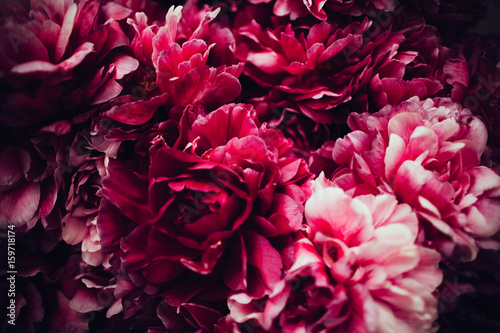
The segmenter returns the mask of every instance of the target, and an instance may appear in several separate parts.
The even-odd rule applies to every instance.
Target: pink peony
[[[484,124],[467,110],[447,99],[440,99],[420,101],[415,97],[394,107],[388,106],[373,115],[367,113],[351,115],[348,122],[353,132],[336,142],[332,154],[334,162],[340,165],[332,177],[333,182],[350,193],[357,195],[365,193],[394,193],[401,202],[407,203],[417,210],[426,228],[426,239],[429,244],[439,249],[445,256],[465,261],[474,259],[478,249],[475,239],[490,237],[500,230],[500,200],[500,177],[492,170],[478,164],[485,148],[487,135]]]
[[[435,251],[415,244],[418,225],[417,217],[406,204],[398,205],[396,198],[383,194],[377,196],[369,195],[352,198],[340,189],[331,186],[321,177],[316,183],[316,191],[306,203],[306,220],[312,231],[308,238],[297,239],[293,264],[267,300],[254,300],[243,294],[233,296],[229,298],[230,318],[251,328],[251,319],[266,331],[277,332],[284,331],[375,332],[382,331],[417,332],[436,330],[437,307],[436,288],[441,282],[442,274],[438,266],[440,255]]]
[[[154,1],[146,0],[104,0],[105,4],[103,6],[106,12],[108,12],[112,17],[116,17],[116,14],[121,14],[119,15],[127,14],[127,16],[134,15],[139,12],[145,13],[147,16],[155,22],[159,22],[164,23],[165,15],[164,16],[165,9],[163,4]]]

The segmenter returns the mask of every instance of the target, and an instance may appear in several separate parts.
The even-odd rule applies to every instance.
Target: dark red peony
[[[224,298],[231,293],[244,291],[257,297],[267,295],[280,279],[283,271],[291,262],[290,233],[301,228],[303,217],[303,205],[309,194],[310,174],[305,163],[291,152],[293,145],[280,131],[267,128],[266,124],[260,125],[251,106],[230,103],[206,115],[200,108],[186,107],[179,125],[180,136],[173,148],[167,145],[168,135],[158,131],[156,137],[151,132],[148,150],[144,155],[138,147],[138,155],[128,162],[109,160],[106,167],[106,175],[102,180],[104,198],[99,211],[97,225],[103,253],[113,255],[111,261],[116,269],[129,277],[133,287],[151,295],[162,295],[169,306],[179,306],[191,300],[206,302]]]

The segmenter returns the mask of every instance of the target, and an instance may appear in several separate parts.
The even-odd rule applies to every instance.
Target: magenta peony
[[[194,21],[198,24],[195,31],[189,31],[192,21],[181,26],[182,10],[181,6],[176,7],[172,6],[167,13],[164,26],[148,25],[148,19],[144,13],[136,13],[135,18],[127,20],[136,32],[130,46],[134,55],[141,63],[133,78],[141,80],[135,83],[130,79],[128,84],[130,90],[126,93],[104,106],[105,115],[112,119],[128,125],[140,125],[150,120],[158,107],[166,105],[183,107],[195,102],[202,103],[211,109],[215,108],[236,98],[242,90],[237,77],[242,73],[242,64],[232,64],[213,67],[206,63],[213,44],[209,46],[203,38],[207,36],[207,24],[217,16],[218,11],[207,11],[204,16]],[[188,31],[192,33],[184,39]]]
[[[422,99],[449,94],[455,95],[461,93],[464,76],[460,73],[460,69],[447,63],[454,57],[453,51],[441,44],[434,27],[427,25],[417,24],[406,28],[398,38],[401,44],[392,46],[391,51],[385,54],[374,73],[368,88],[368,93],[376,108],[380,109],[389,104],[396,105],[412,97],[416,96]]]

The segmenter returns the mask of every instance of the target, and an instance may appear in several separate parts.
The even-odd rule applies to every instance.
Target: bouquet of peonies
[[[180,2],[139,0],[2,0],[0,7],[0,303],[6,314],[0,318],[1,332],[150,332],[397,332],[499,332],[500,284],[500,38],[469,32],[490,6],[486,0],[189,0]]]

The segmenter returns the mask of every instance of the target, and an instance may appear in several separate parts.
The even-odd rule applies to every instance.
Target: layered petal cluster
[[[97,313],[94,311],[101,311],[107,320],[102,321],[92,330],[99,333],[108,332],[117,332],[131,330],[147,330],[151,332],[210,332],[217,331],[218,322],[224,323],[224,315],[217,310],[217,303],[184,303],[177,307],[171,306],[160,296],[147,293],[135,288],[134,281],[125,273],[116,271],[109,263],[105,262],[102,266],[93,267],[83,264],[77,269],[72,271],[71,277],[76,281],[75,286],[76,291],[69,304],[70,308],[80,314]]]
[[[220,10],[206,11],[204,15],[196,19],[192,18],[187,22],[181,23],[183,6],[171,6],[166,15],[164,25],[148,24],[148,17],[142,12],[136,13],[134,18],[128,19],[128,24],[134,29],[135,33],[130,45],[131,50],[135,58],[139,60],[141,66],[128,81],[126,92],[103,107],[103,112],[106,117],[127,125],[141,125],[151,119],[158,108],[164,105],[184,107],[193,103],[202,103],[212,110],[225,103],[230,102],[240,94],[241,86],[237,78],[243,70],[243,64],[231,64],[212,67],[207,62],[210,50],[215,45],[206,43],[208,23],[214,19]]]
[[[461,103],[484,122],[488,131],[488,145],[492,150],[490,159],[496,167],[500,161],[500,106],[499,102],[500,90],[500,71],[496,65],[500,59],[497,53],[498,43],[497,39],[493,37],[488,38],[480,36],[476,34],[468,34],[461,42],[460,53],[450,61],[457,73],[457,77],[465,77],[466,81],[463,84],[463,94],[454,97],[454,101]]]
[[[270,128],[275,128],[281,130],[285,135],[293,140],[295,153],[306,160],[311,167],[311,163],[313,152],[320,148],[324,143],[340,136],[342,125],[334,124],[329,125],[316,122],[305,115],[297,111],[295,106],[291,102],[286,100],[286,95],[276,90],[271,90],[267,95],[253,98],[248,101],[255,107],[260,122],[266,122]]]
[[[148,294],[162,295],[169,306],[180,306],[194,298],[219,299],[228,293],[245,291],[257,297],[265,296],[279,281],[283,270],[290,264],[292,259],[287,249],[291,243],[290,233],[301,228],[303,220],[303,205],[310,194],[310,175],[306,163],[292,153],[292,143],[277,130],[272,130],[258,123],[255,112],[249,105],[229,104],[207,114],[197,108],[187,107],[179,124],[180,137],[173,147],[166,145],[169,141],[167,132],[151,135],[147,153],[143,154],[139,165],[110,160],[102,184],[103,199],[98,214],[97,227],[104,254],[112,254],[115,269],[123,272],[132,280],[132,286]],[[210,288],[214,288],[220,292],[211,292]]]
[[[97,229],[97,213],[99,208],[101,197],[100,193],[101,183],[101,179],[104,175],[104,156],[94,153],[88,149],[89,146],[88,139],[79,132],[75,137],[67,156],[68,164],[68,168],[72,168],[72,172],[70,180],[67,187],[63,190],[65,201],[64,206],[65,210],[65,214],[62,218],[62,238],[67,244],[76,245],[81,243],[82,259],[85,263],[94,266],[102,265],[104,260]]]
[[[486,146],[487,132],[484,124],[466,109],[448,99],[420,100],[416,97],[394,107],[388,106],[374,114],[351,114],[349,124],[353,132],[336,141],[332,154],[333,161],[340,166],[332,176],[334,183],[355,195],[366,193],[394,193],[401,202],[407,203],[417,210],[421,219],[427,223],[426,240],[438,249],[446,256],[466,261],[474,259],[478,250],[476,238],[490,237],[500,230],[499,210],[500,178],[494,171],[480,164],[480,158]]]
[[[268,299],[254,300],[237,295],[231,297],[229,301],[230,317],[237,322],[252,325],[248,320],[252,319],[267,331],[276,332],[282,331],[375,332],[383,331],[420,332],[434,331],[437,312],[436,288],[441,283],[442,274],[438,266],[440,255],[435,251],[416,244],[418,221],[416,215],[407,204],[398,204],[395,197],[386,194],[361,196],[354,198],[320,178],[316,182],[316,191],[307,202],[305,213],[308,225],[312,231],[308,237],[299,238],[295,243],[294,263]]]
[[[286,99],[293,103],[299,111],[318,123],[344,122],[349,111],[367,111],[368,105],[365,89],[377,72],[382,77],[395,77],[402,81],[406,67],[417,58],[418,52],[410,49],[420,48],[414,44],[414,39],[410,39],[407,46],[398,51],[399,46],[409,35],[414,34],[415,40],[426,28],[422,22],[405,16],[390,16],[379,22],[366,17],[362,20],[343,24],[342,20],[330,20],[315,24],[306,23],[298,24],[282,24],[278,19],[269,27],[265,21],[258,19],[266,13],[260,8],[248,7],[245,13],[239,15],[235,29],[237,58],[246,62],[245,73],[261,86],[283,92]],[[430,90],[430,96],[440,90],[441,84],[424,81],[418,85]],[[433,46],[420,46],[425,49]]]
[[[429,25],[417,24],[406,29],[402,35],[395,37],[400,41],[392,46],[390,52],[386,53],[374,72],[369,84],[368,93],[376,108],[380,109],[387,105],[396,105],[416,95],[421,99],[429,98],[445,94],[458,95],[463,94],[464,86],[468,77],[461,73],[462,67],[449,63],[456,56],[452,50],[442,45],[437,35],[437,29]]]
[[[9,225],[13,225],[20,231],[27,231],[34,227],[40,218],[44,228],[52,233],[56,242],[60,240],[60,232],[61,224],[58,211],[55,207],[64,171],[58,160],[64,145],[64,137],[70,132],[70,123],[62,121],[38,130],[32,139],[19,139],[15,144],[10,140],[2,139],[0,144],[0,225],[3,229]]]
[[[71,0],[65,1],[52,0],[46,1],[31,1],[26,8],[16,2],[8,0],[3,6],[13,14],[3,21],[0,27],[1,58],[0,71],[2,90],[0,94],[1,109],[0,114],[1,126],[18,127],[38,126],[57,116],[65,118],[73,117],[82,111],[82,107],[106,102],[120,94],[122,87],[117,81],[136,69],[138,65],[137,60],[123,52],[112,52],[129,42],[118,22],[130,13],[110,10],[110,5],[101,7],[100,2],[95,0],[88,0],[76,2]]]

